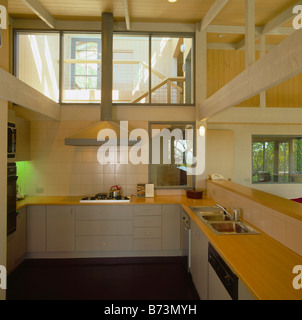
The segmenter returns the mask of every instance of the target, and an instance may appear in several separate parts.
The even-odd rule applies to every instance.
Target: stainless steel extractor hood
[[[120,127],[119,123],[112,121],[112,110],[113,64],[113,17],[112,13],[104,12],[102,15],[102,56],[101,63],[102,67],[101,80],[101,109],[100,121],[86,129],[79,132],[72,136],[65,139],[65,145],[82,146],[98,146],[104,144],[106,141],[98,141],[97,139],[99,131],[109,129],[114,130],[117,138],[116,145],[120,145],[121,141],[120,142],[121,137],[120,133],[122,132],[122,136],[128,135],[128,129],[125,133],[125,129]],[[128,145],[134,145],[137,141],[128,142]]]

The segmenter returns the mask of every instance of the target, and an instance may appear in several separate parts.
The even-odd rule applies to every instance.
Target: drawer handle
[[[143,234],[148,235],[152,234],[150,233],[152,232],[146,232]]]
[[[106,242],[102,242],[101,245],[103,246],[107,246],[109,244]]]
[[[151,220],[146,220],[144,221],[146,224],[150,224],[151,222]]]
[[[151,243],[149,242],[145,242],[144,246],[146,247],[150,247],[151,245]]]

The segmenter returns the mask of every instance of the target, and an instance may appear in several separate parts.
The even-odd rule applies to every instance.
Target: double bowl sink
[[[224,235],[228,234],[230,235],[243,234],[260,234],[257,231],[243,221],[237,220],[235,221],[232,216],[225,213],[221,208],[213,206],[201,206],[197,207],[190,207],[192,210],[198,217],[201,220],[216,234],[220,235]]]

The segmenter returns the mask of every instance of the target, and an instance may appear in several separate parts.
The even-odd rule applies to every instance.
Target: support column
[[[245,0],[245,18],[246,22],[245,29],[245,61],[246,68],[248,67],[255,62],[255,0]]]

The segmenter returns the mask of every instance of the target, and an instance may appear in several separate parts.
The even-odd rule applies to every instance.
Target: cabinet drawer
[[[140,250],[144,251],[149,250],[161,250],[161,239],[134,239],[133,244],[134,250]]]
[[[93,206],[84,205],[82,206],[76,206],[76,220],[80,221],[84,221],[108,220],[128,220],[132,219],[133,215],[133,206],[129,205],[101,205]]]
[[[154,215],[161,215],[161,205],[134,205],[134,215],[137,216]]]
[[[106,221],[76,221],[76,235],[82,236],[89,235],[95,236],[100,235],[132,235],[133,233],[133,225],[132,220],[120,221],[108,221],[104,220]]]
[[[133,236],[76,236],[76,252],[103,251],[113,251],[132,250],[133,246]]]
[[[161,228],[159,227],[154,227],[150,228],[134,228],[134,238],[151,239],[157,238],[161,238]]]
[[[134,217],[134,227],[160,227],[161,225],[161,216],[145,216],[141,217]]]

